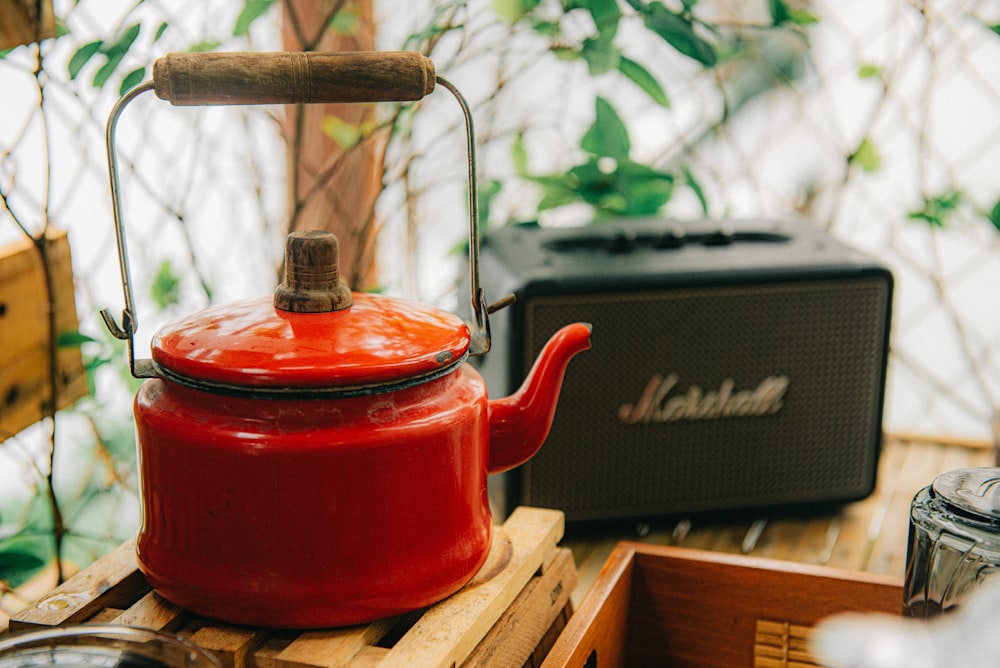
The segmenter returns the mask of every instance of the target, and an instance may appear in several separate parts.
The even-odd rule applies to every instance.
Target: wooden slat
[[[635,549],[623,543],[613,551],[579,607],[542,664],[542,668],[581,667],[587,665],[598,665],[602,668],[625,666],[626,639],[635,565]]]
[[[522,666],[528,661],[569,601],[569,595],[577,583],[572,551],[560,547],[550,567],[530,581],[465,661],[464,666],[480,666],[488,668],[495,666]]]
[[[46,406],[51,404],[49,373],[49,307],[44,266],[38,251],[30,240],[25,239],[0,248],[0,440],[20,431],[43,418]],[[56,334],[78,330],[78,322],[74,298],[74,287],[69,244],[65,232],[52,230],[47,238],[47,253],[53,286]],[[57,407],[63,408],[87,394],[86,377],[79,348],[58,348],[56,355]]]
[[[139,626],[154,630],[177,630],[189,615],[184,610],[164,599],[151,590],[127,609],[122,611],[107,622],[113,625],[132,626]]]
[[[813,627],[769,620],[757,620],[754,641],[754,668],[818,668],[823,665],[811,653],[809,644]]]
[[[259,645],[267,635],[267,631],[235,627],[207,622],[198,622],[198,628],[193,633],[187,634],[183,632],[181,634],[199,647],[210,652],[217,658],[224,668],[242,668],[249,665],[251,653],[255,647]]]
[[[555,555],[556,545],[563,535],[564,521],[562,512],[548,510],[517,508],[503,525],[503,531],[511,538],[512,550],[509,566],[496,576],[482,582],[477,576],[466,588],[429,610],[418,622],[390,651],[379,665],[388,668],[392,666],[441,666],[445,668],[461,664],[509,606],[535,573],[550,564]]]
[[[35,628],[80,623],[84,622],[103,608],[113,607],[124,608],[132,604],[147,592],[149,588],[137,567],[134,542],[129,540],[84,570],[79,572],[34,605],[30,606],[11,618],[10,628],[12,632]]]
[[[302,666],[322,668],[334,668],[347,665],[366,648],[374,645],[384,637],[395,623],[396,619],[387,619],[361,626],[339,629],[307,632],[300,635],[271,660],[266,665],[275,668],[294,668]]]

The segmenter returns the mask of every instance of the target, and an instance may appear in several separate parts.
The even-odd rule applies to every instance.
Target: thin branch
[[[58,378],[58,342],[56,297],[53,270],[49,256],[49,203],[51,187],[51,171],[52,159],[45,101],[45,76],[42,44],[36,46],[36,64],[34,75],[39,95],[39,109],[42,128],[41,137],[45,148],[43,198],[41,210],[42,230],[34,240],[43,266],[46,293],[48,338],[47,342],[49,402],[43,404],[44,421],[49,425],[48,469],[45,480],[47,497],[49,501],[53,524],[52,534],[57,580],[60,584],[65,578],[63,559],[63,540],[66,530],[62,511],[55,490],[55,463],[57,436],[57,426],[56,415],[59,391]]]
[[[326,32],[331,22],[342,9],[346,3],[346,0],[337,0],[328,12],[319,25],[317,32],[311,40],[305,44],[303,50],[308,51],[312,51],[316,49]]]

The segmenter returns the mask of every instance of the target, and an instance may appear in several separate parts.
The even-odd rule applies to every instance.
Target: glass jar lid
[[[953,470],[938,476],[931,485],[931,493],[948,505],[950,509],[970,519],[989,523],[1000,524],[1000,468],[986,467],[978,467]]]

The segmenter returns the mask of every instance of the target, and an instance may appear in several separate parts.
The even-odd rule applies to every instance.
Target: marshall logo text
[[[663,423],[687,420],[710,420],[734,417],[756,417],[777,413],[782,407],[782,400],[789,386],[789,379],[784,376],[771,376],[763,380],[755,389],[736,391],[734,379],[726,378],[717,390],[704,391],[697,385],[689,386],[685,393],[674,392],[680,377],[674,373],[666,377],[657,374],[650,380],[638,401],[633,404],[624,404],[619,407],[618,418],[624,424],[653,423]]]

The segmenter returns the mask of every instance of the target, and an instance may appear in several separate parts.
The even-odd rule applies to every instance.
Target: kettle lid
[[[428,305],[382,295],[350,292],[339,278],[337,238],[328,232],[310,231],[290,234],[286,251],[286,279],[272,298],[260,298],[206,309],[164,326],[152,339],[152,360],[158,376],[197,388],[239,394],[273,393],[350,395],[382,392],[419,383],[450,372],[467,358],[470,342],[469,329],[458,316]]]

